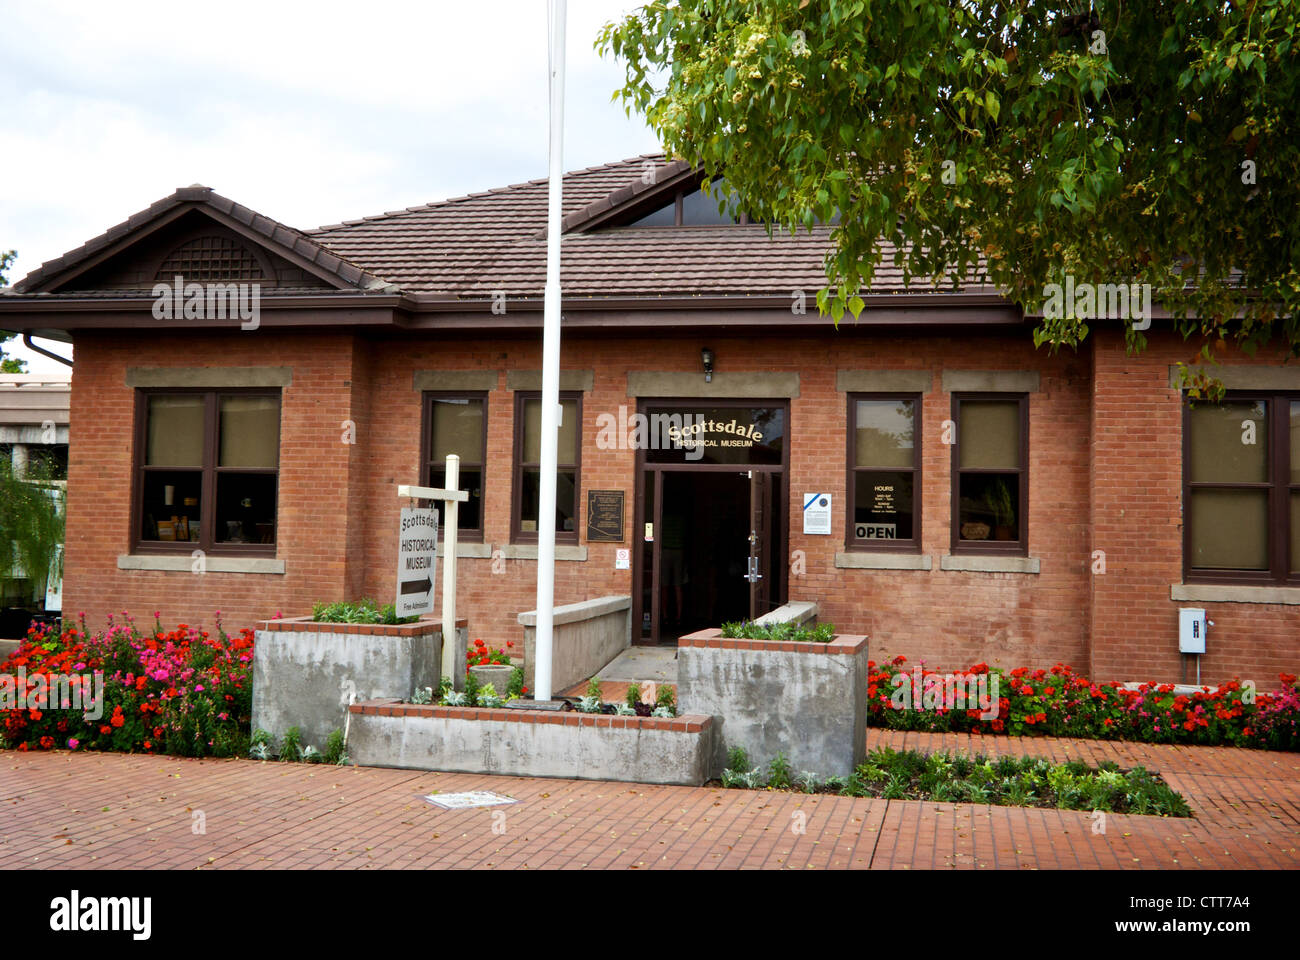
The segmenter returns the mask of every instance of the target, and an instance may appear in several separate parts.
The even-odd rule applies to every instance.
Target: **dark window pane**
[[[556,532],[571,532],[576,530],[576,474],[572,471],[559,470],[557,477],[556,498]],[[533,468],[524,468],[521,472],[521,499],[520,532],[536,534],[540,500],[540,470]]]
[[[1192,567],[1199,568],[1245,570],[1268,570],[1268,493],[1262,490],[1199,489],[1192,491],[1190,508]]]
[[[665,206],[653,211],[630,224],[630,226],[675,226],[676,207],[675,198]]]
[[[480,530],[482,526],[482,471],[478,469],[461,469],[459,477],[459,487],[468,493],[468,500],[459,504],[458,519],[458,527],[463,530]],[[444,488],[446,475],[445,465],[433,464],[430,471],[430,485],[436,488]],[[438,504],[434,505],[438,507],[440,522],[442,517],[442,507]]]
[[[52,480],[66,480],[68,467],[68,446],[63,444],[44,446],[28,446],[29,476]]]
[[[197,542],[199,538],[200,505],[202,474],[198,471],[153,471],[145,471],[140,534],[141,540],[158,541],[184,541]]]
[[[1018,541],[1021,537],[1019,517],[1019,474],[962,474],[959,480],[959,538],[968,541]]]
[[[911,472],[857,472],[855,476],[854,523],[854,538],[861,540],[892,539],[909,540],[914,538],[914,515],[913,511],[914,477]]]
[[[1290,560],[1289,569],[1292,573],[1300,572],[1300,492],[1292,491],[1290,495]]]
[[[684,194],[682,209],[682,225],[695,225],[712,226],[731,225],[739,221],[735,197],[729,198],[723,212],[719,212],[718,206],[726,194],[725,182],[720,181],[712,185],[713,196],[705,195],[703,191],[698,189]]]
[[[223,472],[217,476],[216,527],[214,540],[225,543],[274,544],[276,537],[276,497],[277,477],[272,474],[247,474]]]

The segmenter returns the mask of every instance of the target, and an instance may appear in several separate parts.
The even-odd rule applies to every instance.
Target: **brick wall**
[[[806,571],[789,579],[789,598],[821,602],[823,616],[845,632],[869,635],[874,660],[902,654],[944,670],[983,660],[995,665],[1046,667],[1063,660],[1102,678],[1177,678],[1176,609],[1168,591],[1180,578],[1178,398],[1167,386],[1167,367],[1177,348],[1157,341],[1140,361],[1125,357],[1118,339],[1098,335],[1078,353],[1035,351],[1026,331],[1004,336],[868,336],[830,330],[803,338],[696,336],[565,339],[563,367],[595,371],[594,389],[584,396],[581,487],[625,490],[627,544],[588,544],[587,562],[556,562],[556,603],[631,592],[631,572],[613,569],[616,548],[634,546],[635,453],[596,449],[596,417],[637,403],[626,394],[629,370],[700,372],[700,348],[713,348],[719,372],[798,371],[801,393],[790,404],[789,549]],[[418,482],[422,409],[412,374],[421,369],[495,370],[500,375],[490,396],[484,538],[496,551],[509,542],[513,396],[506,388],[506,371],[540,369],[540,343],[530,339],[363,339],[339,333],[282,333],[265,329],[251,334],[166,340],[120,334],[77,336],[73,392],[65,610],[85,610],[95,623],[116,609],[208,624],[217,608],[230,626],[244,626],[275,613],[305,615],[313,602],[369,595],[387,603],[393,595],[398,484]],[[129,549],[132,392],[124,383],[126,366],[290,365],[294,381],[283,393],[279,550],[286,575],[207,574],[119,571],[115,558]],[[941,571],[940,560],[949,550],[950,448],[940,440],[941,423],[953,414],[940,378],[943,370],[1039,370],[1042,387],[1030,397],[1028,552],[1042,561],[1040,574]],[[846,396],[835,389],[837,369],[923,369],[933,376],[922,414],[922,536],[931,571],[837,569],[845,499]],[[1269,677],[1297,660],[1297,608],[1230,605],[1210,611],[1216,622],[1203,674],[1207,680],[1238,672]],[[461,558],[457,614],[469,618],[470,634],[498,645],[523,639],[515,615],[535,607],[535,560]],[[834,536],[805,536],[799,523],[801,493],[815,490],[834,494]],[[1106,550],[1107,574],[1096,578],[1088,570],[1092,549]],[[340,442],[346,420],[356,422],[356,444]]]
[[[1120,335],[1103,333],[1093,335],[1096,373],[1093,401],[1094,547],[1105,551],[1106,575],[1093,578],[1093,673],[1103,677],[1181,679],[1183,667],[1178,649],[1178,607],[1206,607],[1211,626],[1201,666],[1202,681],[1214,683],[1236,676],[1255,680],[1261,689],[1274,689],[1279,671],[1295,673],[1300,656],[1300,607],[1273,604],[1177,602],[1171,600],[1171,587],[1182,582],[1182,418],[1179,392],[1169,388],[1169,365],[1193,360],[1194,349],[1175,335],[1155,336],[1142,355],[1128,356]],[[1227,354],[1220,359],[1233,364],[1279,364],[1281,356],[1264,351],[1253,358]]]

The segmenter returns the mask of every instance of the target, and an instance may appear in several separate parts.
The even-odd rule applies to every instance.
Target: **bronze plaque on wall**
[[[624,538],[623,532],[625,493],[621,490],[587,490],[587,522],[586,541],[591,542],[623,542]]]

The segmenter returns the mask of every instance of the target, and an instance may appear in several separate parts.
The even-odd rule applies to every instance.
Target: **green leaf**
[[[995,122],[998,118],[1000,109],[1000,103],[996,95],[991,90],[986,92],[984,100],[986,110]]]

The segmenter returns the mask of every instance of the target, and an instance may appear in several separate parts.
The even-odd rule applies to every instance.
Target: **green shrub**
[[[825,622],[810,628],[799,625],[793,622],[787,622],[765,625],[760,625],[752,621],[735,621],[721,624],[721,637],[730,638],[802,642],[829,643],[834,637],[834,626]]]
[[[770,762],[768,770],[768,785],[775,789],[790,789],[792,782],[791,771],[788,762],[783,753],[779,752]]]
[[[333,765],[341,764],[346,760],[345,752],[346,746],[342,730],[335,729],[328,736],[323,758],[325,763]]]
[[[365,624],[389,624],[410,623],[418,620],[416,616],[397,618],[394,604],[387,604],[380,608],[374,599],[364,598],[353,602],[343,601],[331,603],[317,602],[313,607],[313,620],[317,622]]]
[[[297,762],[302,758],[301,744],[301,732],[299,727],[293,725],[286,732],[281,740],[278,753],[280,762]]]
[[[523,696],[524,682],[524,671],[522,667],[515,667],[512,672],[508,682],[506,691],[508,699],[513,698],[519,698]]]

